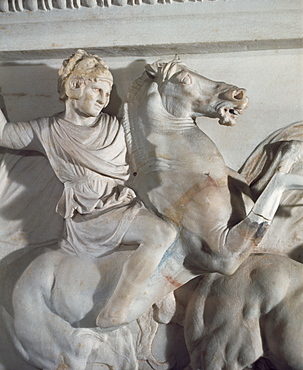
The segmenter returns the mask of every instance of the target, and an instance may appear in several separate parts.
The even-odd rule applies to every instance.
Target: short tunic
[[[64,186],[62,195],[57,205],[56,211],[65,219],[63,232],[60,242],[62,248],[72,253],[85,257],[90,256],[97,257],[108,254],[120,244],[131,223],[139,210],[143,206],[141,202],[137,200],[133,190],[124,185],[129,176],[129,170],[126,160],[126,148],[124,132],[117,119],[102,112],[93,126],[79,126],[56,115],[52,117],[17,123],[7,123],[0,135],[0,145],[7,148],[33,150],[39,151],[47,157],[54,172]]]

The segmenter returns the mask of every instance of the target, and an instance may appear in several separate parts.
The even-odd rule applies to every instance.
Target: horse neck
[[[161,97],[158,91],[157,83],[147,78],[143,79],[142,76],[130,90],[128,101],[124,107],[124,116],[123,123],[126,134],[126,138],[130,155],[130,160],[132,163],[134,171],[138,171],[138,168],[151,161],[155,162],[160,160],[156,156],[150,155],[155,151],[158,146],[164,151],[171,149],[169,138],[174,134],[179,135],[181,131],[196,128],[195,124],[191,118],[176,117],[167,112],[162,103]],[[154,139],[152,143],[148,140],[152,135]],[[165,135],[167,139],[163,139]]]

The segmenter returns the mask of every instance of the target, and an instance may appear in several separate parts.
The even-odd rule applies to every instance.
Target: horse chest
[[[202,175],[198,176],[193,174],[189,177],[183,177],[183,187],[179,185],[170,192],[170,201],[163,210],[165,216],[178,225],[182,225],[193,232],[198,235],[203,235],[212,229],[213,225],[226,224],[231,214],[231,207],[229,201],[227,186],[220,184],[221,179],[215,180],[208,175]],[[175,179],[176,183],[179,180]],[[163,201],[160,205],[163,206]]]

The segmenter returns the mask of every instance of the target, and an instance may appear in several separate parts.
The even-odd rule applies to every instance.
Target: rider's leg
[[[118,326],[128,323],[127,315],[129,306],[134,298],[148,278],[152,275],[160,262],[164,254],[176,238],[176,231],[167,223],[143,208],[142,208],[128,230],[122,241],[123,244],[139,244],[139,246],[130,256],[124,264],[121,276],[112,296],[104,308],[97,317],[97,325],[102,328]]]

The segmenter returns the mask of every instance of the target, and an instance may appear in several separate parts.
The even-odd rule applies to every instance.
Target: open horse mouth
[[[245,89],[233,89],[227,93],[227,100],[223,101],[218,105],[216,110],[219,117],[219,121],[220,125],[229,126],[234,126],[237,122],[238,115],[243,113],[243,110],[247,108],[248,104],[248,98],[245,94]]]
[[[231,107],[224,106],[219,109],[219,124],[227,126],[234,126],[236,123],[238,116],[238,115],[242,114],[243,110],[244,109],[240,108]]]
[[[236,123],[238,117],[248,105],[248,99],[246,95],[246,90],[241,88],[233,87],[222,93],[218,96],[223,100],[217,105],[216,110],[219,117],[219,124],[229,126],[234,126]]]

